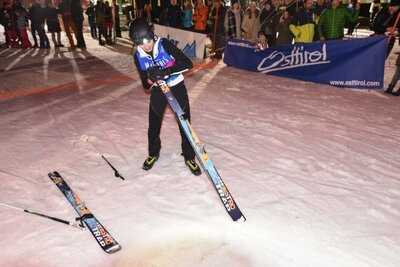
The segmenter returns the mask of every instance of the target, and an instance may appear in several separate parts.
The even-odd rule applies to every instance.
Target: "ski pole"
[[[120,175],[118,171],[103,155],[92,142],[89,141],[89,138],[87,134],[83,134],[80,139],[83,141],[88,142],[92,145],[95,150],[97,151],[110,167],[113,169],[115,177],[117,177],[123,180],[125,180],[125,178],[121,175]]]
[[[78,228],[82,230],[85,230],[86,228],[76,223],[74,223],[61,219],[50,216],[40,213],[32,211],[25,209],[19,208],[8,204],[2,203],[0,203],[0,205],[17,210],[26,212],[27,213],[35,215],[42,217],[58,222],[72,226]]]

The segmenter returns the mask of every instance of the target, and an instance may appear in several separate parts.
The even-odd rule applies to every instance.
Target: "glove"
[[[158,80],[160,80],[164,79],[164,77],[169,75],[170,74],[170,70],[169,68],[163,69],[157,66],[153,67],[151,67],[147,69],[147,74],[149,79],[154,82]]]

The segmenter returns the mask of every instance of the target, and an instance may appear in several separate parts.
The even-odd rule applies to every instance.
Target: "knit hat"
[[[391,0],[390,2],[390,6],[400,6],[400,0]]]

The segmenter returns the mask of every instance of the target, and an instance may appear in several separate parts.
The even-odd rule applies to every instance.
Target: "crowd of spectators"
[[[44,7],[35,0],[31,0],[29,8],[24,7],[19,0],[13,0],[11,4],[6,0],[0,9],[0,24],[4,27],[5,31],[6,47],[17,48],[50,48],[50,42],[45,30],[51,33],[51,37],[54,47],[64,47],[61,41],[61,32],[63,27],[71,48],[86,48],[86,45],[83,33],[84,12],[80,0],[62,0],[56,8],[51,0],[45,0]],[[115,21],[115,32],[116,37],[121,37],[121,32],[119,24],[119,19],[118,6],[115,2],[113,9],[110,5],[108,1],[99,0],[95,7],[91,1],[86,11],[91,31],[91,37],[99,40],[99,45],[109,44],[113,44],[112,37]],[[28,36],[28,29],[30,29],[34,44],[31,43]],[[113,18],[113,10],[116,12]]]
[[[285,45],[295,43],[308,43],[314,41],[340,39],[344,37],[343,31],[345,26],[350,28],[355,25],[359,14],[359,4],[352,0],[347,4],[342,4],[341,0],[260,0],[242,1],[243,6],[239,0],[217,0],[204,2],[204,0],[182,0],[183,6],[182,8],[176,0],[170,0],[170,5],[157,14],[149,2],[143,7],[142,14],[148,21],[172,27],[204,33],[208,33],[213,41],[213,49],[217,58],[222,57],[226,37],[243,39],[254,43],[258,43],[260,48],[271,47],[277,45]]]

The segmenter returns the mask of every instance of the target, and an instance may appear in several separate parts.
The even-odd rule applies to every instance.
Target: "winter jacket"
[[[208,8],[205,6],[204,6],[200,8],[196,8],[194,11],[193,18],[194,26],[194,30],[199,31],[205,31],[206,29],[208,14]]]
[[[242,30],[244,31],[243,36],[244,39],[251,42],[256,43],[257,41],[258,35],[259,30],[260,32],[260,12],[257,8],[253,15],[253,12],[252,14],[250,8],[248,8],[245,13],[245,15],[242,24]]]
[[[289,27],[290,27],[291,22],[289,21],[285,21],[281,22],[277,25],[276,30],[278,32],[278,36],[276,41],[276,45],[288,45],[292,44],[293,40],[293,35]]]
[[[183,12],[180,6],[178,5],[172,6],[172,5],[167,8],[166,13],[167,18],[168,26],[176,28],[182,28],[182,20]]]
[[[295,43],[309,43],[313,42],[315,25],[313,18],[313,11],[310,9],[301,8],[298,13],[296,13],[289,27],[295,38]]]
[[[359,11],[360,10],[356,10],[353,15],[347,8],[342,6],[338,6],[338,7],[334,9],[330,7],[324,10],[321,15],[318,24],[318,30],[319,36],[324,37],[328,40],[336,39],[340,39],[344,37],[344,28],[346,20],[353,23],[358,19]]]
[[[226,32],[227,32],[228,37],[233,38],[241,38],[241,28],[243,17],[243,13],[241,9],[239,9],[235,11],[231,9],[229,9],[226,14],[224,23]]]
[[[182,20],[183,28],[189,29],[190,28],[193,26],[193,10],[192,8],[188,8],[184,10],[183,11],[183,15]]]

